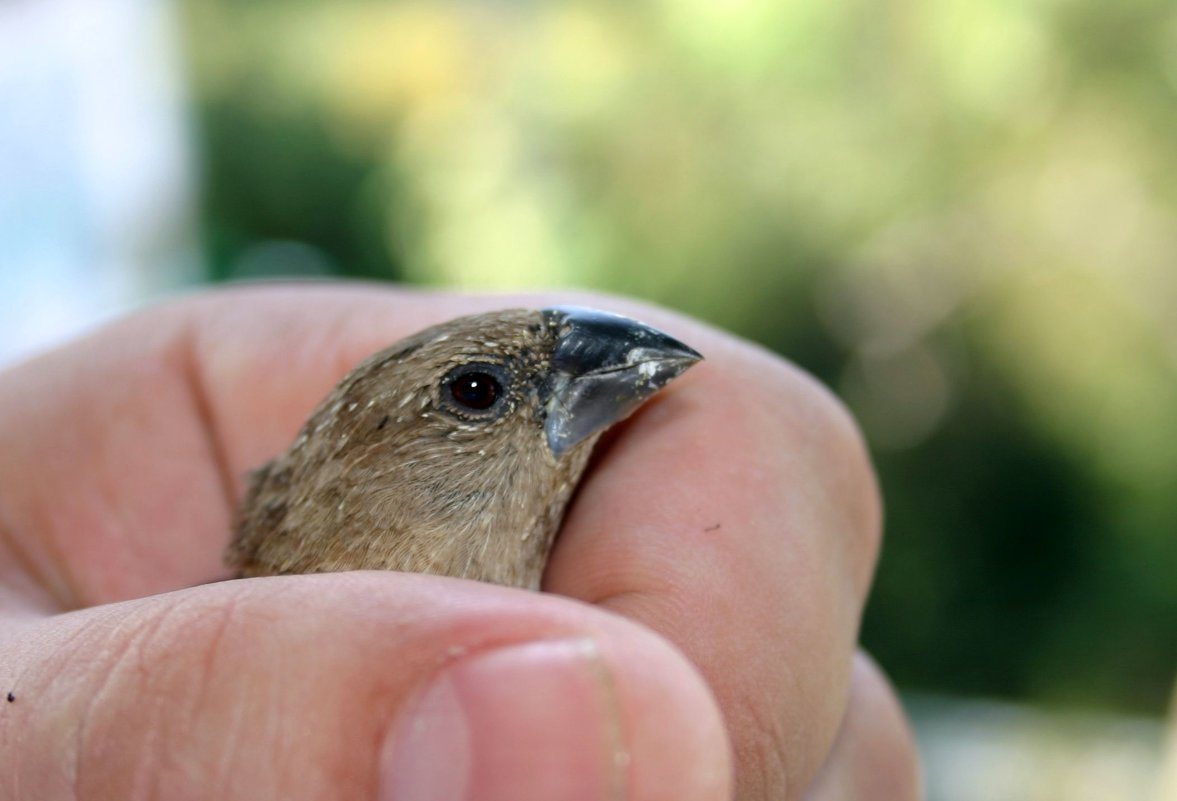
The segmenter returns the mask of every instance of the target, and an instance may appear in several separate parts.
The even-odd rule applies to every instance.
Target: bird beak
[[[550,451],[557,459],[578,443],[628,416],[649,397],[702,358],[699,353],[663,332],[628,318],[586,308],[562,306],[543,309],[543,315],[559,332],[552,363],[552,371],[546,408],[545,430]]]

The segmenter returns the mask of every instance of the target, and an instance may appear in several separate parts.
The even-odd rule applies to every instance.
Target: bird
[[[328,393],[286,450],[251,474],[225,555],[226,565],[239,577],[375,569],[447,575],[536,591],[566,508],[601,434],[702,358],[700,353],[660,330],[627,317],[585,307],[555,306],[541,309],[509,309],[461,317],[420,331],[363,360]]]

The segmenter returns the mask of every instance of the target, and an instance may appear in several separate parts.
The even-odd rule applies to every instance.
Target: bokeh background
[[[862,638],[904,692],[923,741],[932,800],[1142,798],[1153,792],[1164,715],[1177,667],[1177,7],[1169,0],[767,0],[618,2],[163,0],[27,0],[0,5],[0,355],[9,360],[143,300],[205,282],[284,276],[347,276],[464,288],[583,287],[630,294],[680,309],[767,345],[824,379],[857,413],[873,448],[887,500],[887,540]]]

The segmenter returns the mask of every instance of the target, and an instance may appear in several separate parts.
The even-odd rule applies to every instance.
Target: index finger
[[[802,792],[834,739],[846,700],[859,619],[879,543],[880,511],[874,479],[857,430],[838,404],[814,381],[780,359],[726,335],[683,322],[669,329],[705,354],[707,359],[643,409],[602,449],[565,522],[546,577],[548,589],[602,605],[650,626],[681,647],[706,676],[726,715],[739,764],[739,798],[773,798],[786,785],[790,799]]]

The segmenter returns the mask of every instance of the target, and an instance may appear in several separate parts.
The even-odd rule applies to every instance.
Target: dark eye
[[[452,398],[458,405],[471,410],[482,411],[491,408],[502,395],[502,387],[498,379],[489,373],[474,370],[456,375],[450,382],[449,389]]]
[[[511,394],[511,373],[502,365],[489,362],[478,362],[461,365],[451,370],[441,382],[441,404],[457,416],[469,419],[481,419],[498,418],[509,405]]]

